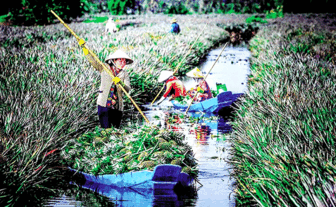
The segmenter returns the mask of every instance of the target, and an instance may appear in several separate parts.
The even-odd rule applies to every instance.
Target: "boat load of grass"
[[[291,22],[287,23],[280,21],[273,25],[262,27],[257,35],[250,42],[250,49],[252,53],[251,64],[251,74],[249,84],[249,92],[242,98],[237,106],[231,141],[233,146],[231,162],[234,167],[233,175],[237,183],[236,194],[238,206],[336,206],[335,193],[336,159],[335,155],[336,121],[336,69],[332,58],[323,58],[335,54],[335,34],[322,25],[313,25],[305,24],[306,20],[298,19],[296,23]],[[320,58],[315,55],[324,52],[325,57]],[[321,46],[329,49],[320,50]]]
[[[127,128],[120,130],[113,128],[105,129],[101,130],[97,127],[95,131],[86,133],[75,139],[71,139],[67,145],[63,150],[61,154],[66,161],[66,165],[78,170],[95,175],[112,174],[120,174],[133,171],[148,170],[153,170],[156,165],[163,164],[170,164],[182,166],[182,171],[196,179],[198,174],[197,163],[194,157],[193,152],[190,146],[183,142],[184,138],[183,134],[175,132],[171,132],[166,129],[161,130],[156,127],[144,126],[138,129],[132,128]]]

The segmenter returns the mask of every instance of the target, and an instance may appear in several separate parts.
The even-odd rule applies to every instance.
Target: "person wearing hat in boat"
[[[180,32],[180,28],[178,24],[177,23],[176,19],[174,17],[171,21],[172,25],[171,24],[171,29],[170,33],[178,34]]]
[[[117,51],[107,57],[105,61],[108,65],[115,78],[113,78],[104,70],[101,71],[101,84],[99,89],[99,93],[97,101],[98,107],[98,114],[100,123],[102,128],[111,128],[111,124],[114,127],[119,128],[122,116],[123,106],[123,92],[120,87],[120,83],[127,92],[131,89],[130,84],[130,80],[129,75],[124,69],[125,65],[133,63],[133,61],[126,53],[121,50],[117,50]]]
[[[199,102],[209,99],[213,97],[209,86],[207,82],[204,79],[200,70],[197,67],[195,68],[186,74],[188,77],[192,77],[197,83],[196,87],[194,88],[196,89],[192,88],[186,93],[192,98],[194,98],[198,90],[198,92],[197,96],[194,100],[194,101]]]
[[[160,73],[159,79],[158,77],[158,82],[164,82],[165,80],[165,87],[166,89],[163,96],[156,104],[156,105],[161,103],[162,102],[168,97],[170,97],[170,100],[175,99],[178,97],[182,96],[182,97],[186,96],[186,91],[185,87],[181,81],[174,76],[173,77],[173,72],[164,70]]]

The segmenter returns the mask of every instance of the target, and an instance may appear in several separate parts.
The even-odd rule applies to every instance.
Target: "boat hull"
[[[225,107],[232,105],[232,103],[236,101],[243,93],[234,94],[230,91],[226,92],[221,92],[217,97],[213,98],[197,103],[192,104],[189,109],[188,111],[192,112],[196,112],[213,113],[217,114],[219,110]],[[182,110],[186,110],[188,107],[188,105],[184,105],[174,100],[170,101],[174,106],[174,107]]]
[[[181,172],[181,166],[176,165],[165,164],[167,165],[159,165],[155,167],[154,171],[146,171],[130,172],[117,175],[102,175],[94,176],[94,175],[82,172],[77,171],[84,176],[85,180],[85,185],[96,184],[104,185],[109,186],[120,188],[145,189],[161,189],[172,190],[176,185],[180,185],[184,187],[190,186],[193,180],[188,174]],[[70,169],[74,172],[77,172],[76,170]]]

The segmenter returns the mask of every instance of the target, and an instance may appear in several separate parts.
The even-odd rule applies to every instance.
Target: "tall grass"
[[[307,18],[295,18],[290,21],[280,20],[273,25],[262,27],[256,37],[251,40],[250,49],[253,55],[251,62],[251,76],[249,86],[249,91],[237,106],[236,116],[233,126],[234,132],[231,140],[233,145],[231,162],[234,166],[233,174],[237,183],[237,205],[242,206],[252,205],[265,206],[336,206],[335,189],[336,161],[335,157],[336,117],[336,72],[333,59],[316,57],[316,54],[334,54],[333,42],[335,37],[325,24],[312,25],[307,23]],[[320,45],[328,42],[329,50],[318,50]]]
[[[19,204],[28,199],[38,199],[37,194],[41,192],[52,192],[56,190],[62,179],[64,170],[59,153],[65,146],[66,141],[94,129],[99,124],[96,105],[97,93],[100,82],[100,74],[91,67],[79,48],[74,37],[60,24],[41,27],[7,27],[1,26],[0,51],[0,127],[1,131],[0,170],[1,177],[0,188],[1,205],[12,205]],[[102,36],[104,25],[91,23],[68,24],[76,33],[87,41],[87,45],[103,60],[117,49],[123,49],[135,62],[126,69],[130,74],[132,90],[130,94],[138,105],[151,101],[161,87],[157,82],[157,77],[161,70],[172,70],[184,56],[193,41],[209,19],[198,15],[194,22],[185,21],[182,34],[178,35],[167,34],[171,23],[162,21],[161,17],[151,24],[146,24],[140,28],[130,28],[106,37]],[[206,55],[207,51],[216,44],[225,40],[228,36],[224,30],[211,24],[211,30],[206,30],[183,64],[178,74],[182,75],[199,62],[199,58]],[[140,117],[129,100],[125,99],[125,114],[123,123],[134,120]],[[146,22],[147,17],[142,17],[141,21]]]

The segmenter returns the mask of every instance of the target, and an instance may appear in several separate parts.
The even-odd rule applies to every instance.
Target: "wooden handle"
[[[226,47],[228,43],[228,41],[224,46],[222,50],[218,56],[216,60],[206,75],[203,80],[204,82],[205,80],[212,69],[218,60],[222,53]],[[186,115],[188,111],[193,102],[195,97],[197,97],[197,96],[199,92],[200,91],[197,91],[194,97],[191,101],[185,113]]]

